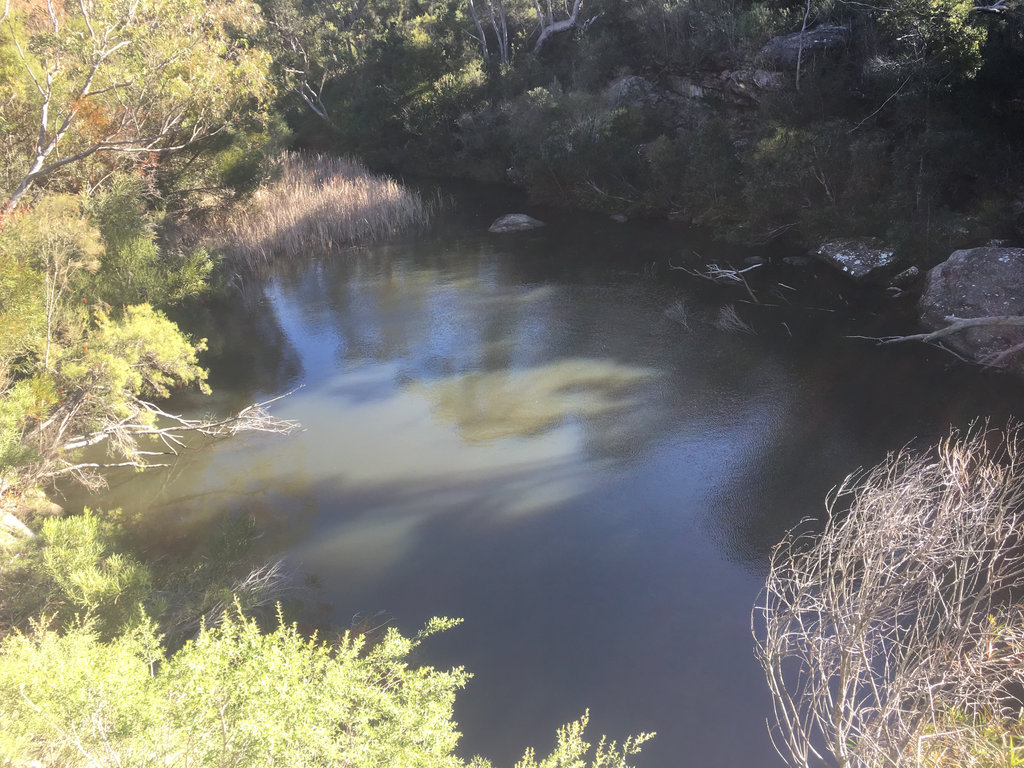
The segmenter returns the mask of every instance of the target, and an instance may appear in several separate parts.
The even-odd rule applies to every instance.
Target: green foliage
[[[771,36],[791,31],[794,24],[799,22],[802,6],[767,2],[735,2],[731,0],[643,0],[628,5],[627,22],[635,28],[631,59],[654,67],[682,71],[722,69],[735,66],[754,55]]]
[[[45,332],[45,317],[39,298],[43,292],[43,277],[41,273],[11,253],[4,247],[5,239],[0,235],[0,330],[0,369],[7,369],[14,361],[28,353],[35,343]]]
[[[598,768],[618,768],[626,766],[627,759],[641,751],[641,746],[653,737],[654,733],[646,733],[627,738],[621,746],[613,741],[609,743],[603,736],[596,748],[591,760],[587,761],[587,755],[592,745],[584,740],[584,733],[589,721],[589,711],[578,720],[558,729],[556,748],[550,755],[538,762],[533,749],[528,749],[522,760],[517,763],[515,768],[582,768],[588,765]]]
[[[152,580],[149,570],[134,557],[120,550],[120,530],[115,522],[116,514],[98,515],[87,510],[81,515],[45,519],[37,536],[5,552],[0,574],[0,637],[13,630],[27,628],[30,617],[44,615],[48,625],[62,631],[85,622],[102,638],[111,638],[142,620],[141,608],[144,603],[152,604]]]
[[[970,78],[978,72],[982,63],[982,50],[987,34],[986,27],[977,23],[972,12],[975,4],[970,0],[903,0],[881,12],[879,19],[880,29],[889,36],[891,51],[901,66],[920,73],[933,82],[945,81],[945,85],[960,78]]]
[[[165,307],[202,294],[207,290],[214,263],[209,253],[202,249],[184,253],[162,252],[157,242],[155,217],[146,207],[142,178],[119,173],[90,201],[105,244],[105,250],[91,287],[92,297],[120,309],[127,305],[147,303],[160,307]]]
[[[267,631],[237,608],[218,614],[216,625],[201,625],[194,637],[172,654],[141,606],[163,610],[153,591],[166,592],[146,567],[118,548],[128,540],[119,515],[86,513],[80,516],[45,519],[39,536],[5,552],[0,562],[0,751],[2,764],[90,765],[136,764],[348,766],[387,768],[398,765],[428,768],[492,768],[479,756],[467,763],[454,754],[460,735],[452,714],[456,695],[471,677],[463,668],[443,670],[411,663],[419,646],[432,635],[454,628],[461,620],[434,617],[411,638],[391,628],[370,643],[364,635],[346,632],[331,643],[300,633],[296,625],[283,622],[280,606],[275,630]],[[650,734],[631,737],[620,746],[602,737],[595,749],[584,738],[587,715],[559,730],[554,751],[540,762],[529,749],[517,768],[627,768]],[[45,618],[24,622],[23,616],[42,613]]]
[[[28,634],[11,634],[0,646],[0,713],[6,726],[0,734],[0,760],[13,765],[34,761],[68,766],[110,764],[266,765],[455,768],[467,765],[454,754],[459,735],[451,716],[455,695],[470,679],[466,670],[411,666],[408,658],[426,636],[459,622],[437,618],[415,638],[406,638],[392,628],[370,649],[361,637],[346,634],[333,646],[300,634],[295,627],[281,622],[276,630],[265,634],[252,619],[228,614],[217,628],[208,628],[176,654],[166,658],[152,624],[144,621],[104,644],[87,621],[61,634],[38,622]],[[583,735],[587,716],[559,730],[556,751],[539,763],[530,749],[519,764],[519,768],[624,768],[650,734],[629,739],[620,747],[602,739],[591,759]],[[477,757],[471,764],[477,768],[490,765]]]
[[[25,442],[26,433],[32,413],[38,411],[39,400],[34,392],[33,379],[28,379],[16,383],[0,397],[0,479],[7,478],[11,470],[19,465],[35,458],[37,454],[33,446]]]
[[[19,467],[45,472],[71,457],[63,455],[64,442],[72,435],[106,427],[124,418],[126,426],[150,420],[130,402],[135,397],[167,397],[171,387],[195,384],[205,391],[205,372],[198,365],[197,354],[205,348],[204,342],[192,343],[166,317],[141,300],[146,297],[167,306],[200,294],[206,287],[215,263],[206,250],[161,254],[156,241],[154,217],[144,208],[139,180],[116,174],[109,189],[83,207],[81,198],[63,195],[44,196],[34,207],[20,209],[0,232],[0,319],[4,332],[0,337],[0,475],[14,485],[25,479]],[[130,455],[135,448],[130,440],[117,442],[122,454]],[[103,310],[104,301],[121,303],[113,313]],[[90,324],[90,302],[96,307]]]
[[[0,230],[0,331],[0,393],[13,383],[12,377],[32,370],[32,355],[43,346],[47,331],[46,292],[47,276],[37,267],[42,261],[37,250],[46,244],[32,242],[38,238],[38,232],[25,231],[35,227],[22,216],[20,221],[11,224],[4,230]],[[15,409],[4,405],[5,416],[0,418],[6,426]]]
[[[70,350],[62,362],[61,373],[71,386],[87,380],[95,391],[96,398],[109,398],[109,405],[117,411],[117,403],[131,396],[168,397],[171,386],[197,384],[202,391],[208,392],[206,371],[198,365],[197,354],[205,349],[205,339],[195,343],[188,340],[164,314],[147,305],[126,306],[123,318],[115,320],[100,308],[94,311],[95,328],[89,336],[88,349],[84,354]]]
[[[66,284],[72,276],[85,272],[94,272],[98,267],[104,247],[100,231],[82,209],[82,202],[78,197],[69,195],[51,195],[40,200],[31,211],[16,217],[0,233],[0,248],[10,260],[33,267],[41,272],[50,274],[50,282]]]
[[[507,106],[508,135],[512,153],[512,177],[526,187],[534,197],[547,200],[573,199],[597,207],[622,208],[622,200],[632,195],[632,181],[640,165],[640,145],[648,132],[646,121],[626,108],[611,105],[600,97],[558,89],[534,88]]]
[[[728,228],[735,225],[736,202],[741,188],[741,166],[729,125],[719,119],[698,123],[691,131],[674,139],[661,135],[648,149],[647,158],[651,180],[648,193],[652,207],[680,211],[691,221],[704,226]]]
[[[42,569],[53,585],[47,611],[59,610],[67,621],[70,614],[94,620],[98,628],[106,634],[138,621],[140,607],[150,594],[150,574],[144,566],[132,557],[112,550],[112,538],[108,525],[87,510],[81,515],[45,519],[40,533]]]
[[[155,165],[161,157],[145,153],[190,145],[225,129],[242,110],[261,111],[274,93],[267,77],[268,55],[248,43],[262,25],[257,8],[244,0],[144,0],[140,2],[114,1],[88,4],[66,3],[51,19],[41,13],[30,21],[16,8],[13,23],[3,26],[0,41],[7,62],[15,55],[19,63],[7,65],[17,84],[1,109],[7,129],[1,138],[8,157],[32,159],[13,172],[7,189],[14,204],[29,186],[51,177],[49,184],[70,190],[98,182],[113,168],[143,169]]]

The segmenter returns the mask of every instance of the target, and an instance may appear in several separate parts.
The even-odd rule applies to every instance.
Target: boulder
[[[516,213],[502,216],[495,220],[490,226],[488,231],[494,233],[505,233],[531,230],[544,226],[544,222],[535,219],[525,214]]]
[[[919,307],[921,324],[930,331],[938,330],[951,324],[948,318],[1016,317],[1024,315],[1024,248],[984,247],[956,251],[944,262],[931,269],[926,275]],[[1003,353],[1024,343],[1024,327],[1011,325],[984,325],[968,328],[943,338],[941,342],[972,361],[984,364],[998,362],[1019,375],[1024,375],[1024,359],[999,359]]]
[[[845,26],[823,26],[773,38],[762,47],[761,54],[766,60],[780,67],[796,67],[799,58],[806,63],[812,55],[844,47],[850,40],[850,28]]]
[[[715,101],[741,106],[756,106],[761,100],[764,93],[778,91],[785,87],[786,79],[783,73],[758,69],[741,69],[710,73],[698,73],[690,77],[673,76],[667,80],[674,93],[686,99]]]
[[[604,99],[614,105],[637,109],[651,108],[663,102],[669,94],[663,89],[644,77],[631,75],[617,78],[610,83],[604,90],[603,95]]]
[[[827,242],[822,244],[816,252],[818,258],[841,270],[858,282],[864,282],[875,276],[878,272],[891,266],[895,261],[894,251],[876,238],[855,238]]]
[[[603,99],[611,106],[647,114],[657,114],[659,119],[676,126],[684,122],[692,101],[641,76],[632,75],[616,78],[602,92]]]

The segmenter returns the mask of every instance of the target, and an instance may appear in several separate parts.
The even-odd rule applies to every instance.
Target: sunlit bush
[[[174,655],[166,657],[152,625],[146,622],[104,644],[86,622],[61,635],[40,623],[29,633],[9,636],[0,646],[0,762],[18,765],[38,763],[63,766],[136,765],[254,766],[258,765],[456,768],[468,765],[454,753],[460,735],[452,718],[455,696],[470,677],[462,668],[446,670],[411,665],[408,658],[426,636],[458,624],[457,620],[434,619],[412,639],[392,628],[371,648],[361,636],[346,633],[333,645],[301,635],[294,626],[283,624],[266,634],[251,620],[229,613],[217,628],[208,628]],[[586,716],[560,730],[554,753],[538,763],[531,749],[520,763],[521,768],[558,768],[579,767],[624,768],[649,735],[629,739],[620,745],[602,739],[588,760],[591,747],[583,738]],[[470,765],[483,768],[487,762],[476,757]]]

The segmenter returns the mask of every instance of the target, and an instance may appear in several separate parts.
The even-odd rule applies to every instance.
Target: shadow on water
[[[407,632],[433,615],[462,616],[466,625],[427,643],[422,658],[441,665],[465,664],[476,676],[457,704],[465,754],[480,753],[511,765],[527,744],[548,747],[555,728],[590,707],[595,730],[618,736],[641,730],[660,731],[640,760],[646,766],[780,766],[767,738],[768,695],[750,649],[749,614],[771,546],[800,518],[820,513],[826,492],[850,472],[917,438],[926,443],[980,414],[1002,420],[1020,409],[1016,385],[966,369],[950,371],[926,349],[876,349],[838,337],[812,315],[804,328],[785,326],[765,308],[740,307],[761,335],[724,332],[717,321],[726,297],[717,286],[644,269],[649,260],[665,263],[682,249],[713,248],[668,230],[632,228],[552,213],[547,229],[501,239],[482,232],[499,205],[477,200],[429,236],[407,243],[290,260],[255,299],[192,329],[210,338],[218,408],[304,384],[274,412],[303,423],[303,431],[284,437],[250,435],[186,455],[169,473],[118,476],[108,494],[90,505],[145,510],[144,532],[153,554],[195,551],[224,519],[249,515],[262,533],[256,556],[283,556],[319,582],[336,625],[384,610]],[[212,408],[183,396],[180,407]]]

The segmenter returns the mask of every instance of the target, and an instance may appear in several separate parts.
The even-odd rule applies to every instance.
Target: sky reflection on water
[[[214,381],[225,401],[241,401],[302,383],[303,388],[274,407],[277,414],[301,422],[304,430],[287,437],[252,435],[188,455],[169,474],[123,477],[97,505],[143,509],[154,549],[197,548],[216,519],[249,515],[263,533],[259,556],[282,556],[316,578],[337,624],[382,611],[409,632],[433,615],[463,616],[465,625],[428,643],[422,659],[441,665],[466,665],[476,676],[457,704],[467,756],[478,751],[511,766],[528,744],[547,748],[556,727],[590,708],[595,732],[660,731],[639,761],[641,766],[781,767],[767,739],[768,694],[753,656],[748,620],[769,548],[800,518],[820,512],[825,492],[860,464],[873,463],[914,436],[940,434],[963,413],[977,414],[984,392],[955,404],[935,386],[959,386],[912,359],[905,365],[833,341],[817,352],[717,330],[713,323],[724,296],[689,283],[640,278],[637,271],[601,265],[593,252],[568,254],[558,233],[517,240],[467,236],[365,250],[289,265],[246,310],[252,320],[211,321]],[[687,305],[689,330],[672,319],[679,301]]]

